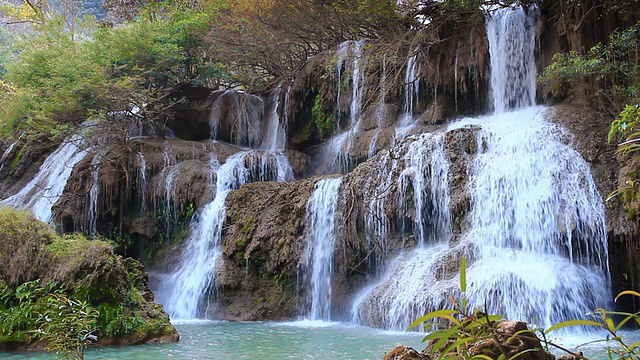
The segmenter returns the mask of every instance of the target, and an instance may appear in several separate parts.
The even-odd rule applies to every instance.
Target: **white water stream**
[[[291,181],[294,177],[292,169],[284,152],[286,138],[285,129],[278,114],[281,90],[279,86],[272,95],[270,111],[263,120],[263,111],[250,111],[244,108],[243,97],[251,99],[256,96],[220,91],[218,99],[214,102],[210,117],[211,137],[216,136],[222,115],[223,97],[232,96],[233,109],[240,124],[236,139],[254,146],[260,145],[264,150],[243,150],[231,156],[221,165],[213,149],[210,154],[210,166],[215,182],[215,194],[213,200],[196,213],[189,227],[178,266],[162,283],[158,293],[158,299],[173,319],[186,320],[207,317],[209,304],[214,303],[218,297],[215,281],[216,266],[222,253],[222,229],[226,212],[225,202],[228,194],[242,185],[253,181]],[[174,166],[166,175],[167,204],[169,204],[172,189],[178,166]],[[258,130],[264,122],[265,132]],[[254,103],[262,104],[262,100],[258,101],[254,99]]]
[[[333,257],[336,238],[336,212],[339,199],[339,194],[342,178],[332,178],[318,181],[308,202],[306,210],[307,224],[305,239],[307,243],[305,257],[306,270],[310,285],[309,300],[310,309],[306,317],[310,320],[320,320],[329,321],[331,317],[331,312]]]
[[[432,134],[427,142],[424,136],[409,139],[412,143],[405,152],[405,168],[398,179],[400,191],[399,210],[405,212],[411,210],[405,199],[409,193],[414,205],[413,229],[418,246],[399,255],[389,266],[385,276],[358,295],[351,314],[356,322],[387,329],[404,330],[412,320],[429,311],[450,306],[448,296],[459,294],[458,265],[462,256],[466,256],[471,264],[467,272],[467,294],[470,308],[485,306],[489,312],[546,326],[568,319],[581,318],[596,307],[604,306],[609,302],[608,255],[603,204],[586,162],[570,145],[571,136],[564,129],[545,121],[545,108],[531,107],[535,102],[535,70],[534,51],[536,10],[501,9],[487,18],[495,115],[473,119],[464,119],[450,126],[447,132],[466,127],[477,128],[477,155],[468,170],[470,203],[468,230],[451,244],[451,220],[448,207],[448,172],[446,154],[437,144],[442,135]]]
[[[164,284],[165,289],[159,293],[159,301],[164,304],[166,309],[173,318],[182,320],[206,317],[207,306],[209,301],[216,298],[215,279],[215,271],[218,260],[222,253],[221,242],[222,227],[226,213],[225,200],[230,191],[236,189],[241,185],[253,181],[283,181],[292,180],[292,175],[286,156],[260,151],[243,151],[231,156],[218,169],[216,173],[216,191],[214,199],[195,215],[194,219],[189,227],[189,235],[185,242],[181,261],[178,267]]]
[[[82,135],[74,135],[69,139],[62,143],[58,149],[49,155],[40,167],[38,172],[34,178],[24,187],[17,193],[3,200],[2,204],[22,209],[30,210],[41,221],[48,222],[51,220],[53,207],[62,194],[69,178],[75,165],[84,158],[87,152],[83,147],[84,141]]]

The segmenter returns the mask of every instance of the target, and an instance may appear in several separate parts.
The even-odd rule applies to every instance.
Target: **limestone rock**
[[[383,356],[382,360],[429,360],[432,358],[427,355],[420,352],[410,347],[404,346],[399,344],[398,346]]]

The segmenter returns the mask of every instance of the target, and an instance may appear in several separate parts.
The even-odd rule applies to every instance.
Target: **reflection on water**
[[[181,322],[176,325],[181,334],[181,342],[173,344],[109,347],[90,350],[87,354],[87,359],[142,360],[181,359],[239,359],[265,359],[311,359],[336,360],[350,359],[354,360],[377,359],[398,344],[404,344],[420,350],[425,346],[421,343],[422,335],[414,333],[385,332],[363,327],[339,323],[327,323],[312,321],[281,323],[247,323],[201,322]],[[30,353],[0,353],[0,359],[17,360],[36,360],[55,359],[53,355],[32,352]],[[572,349],[578,345],[603,336],[586,336],[552,339]],[[604,353],[603,344],[594,344],[577,349],[591,357]],[[630,344],[640,340],[639,331],[624,331],[623,336]]]

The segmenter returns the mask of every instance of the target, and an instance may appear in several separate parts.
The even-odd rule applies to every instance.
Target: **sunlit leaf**
[[[571,320],[567,321],[561,322],[552,326],[545,331],[545,335],[553,331],[564,328],[568,327],[579,326],[590,326],[603,327],[603,324],[599,322],[588,320]]]
[[[614,300],[615,301],[617,302],[618,298],[624,295],[631,295],[636,297],[640,297],[640,293],[639,293],[635,291],[627,290],[619,293]]]

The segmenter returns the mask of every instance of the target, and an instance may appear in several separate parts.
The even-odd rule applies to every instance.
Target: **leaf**
[[[416,326],[431,319],[436,318],[444,318],[453,322],[454,323],[460,322],[451,315],[460,313],[458,311],[450,309],[443,309],[441,310],[433,311],[417,319],[409,325],[408,329],[414,328]]]
[[[460,269],[460,286],[462,293],[466,292],[467,285],[466,280],[466,258],[464,255],[461,260]]]
[[[605,319],[604,319],[606,323],[607,328],[611,333],[615,333],[615,326],[612,319],[611,318],[607,318]]]
[[[487,360],[495,360],[490,357],[486,355],[480,354],[476,355],[474,355],[470,360],[478,359]]]
[[[640,297],[640,293],[639,293],[635,291],[627,290],[619,293],[614,300],[614,302],[617,302],[618,298],[624,295],[632,295],[638,297]]]
[[[447,354],[453,350],[455,348],[457,348],[462,345],[477,341],[476,337],[471,336],[469,337],[465,337],[457,340],[450,344],[442,351],[440,352],[443,354]]]
[[[568,320],[570,321],[566,321],[558,323],[552,326],[545,331],[545,335],[551,332],[562,328],[576,326],[590,326],[603,327],[603,324],[599,322],[588,320]]]
[[[637,342],[632,344],[627,347],[628,349],[632,350],[639,346],[640,346],[640,341]]]

